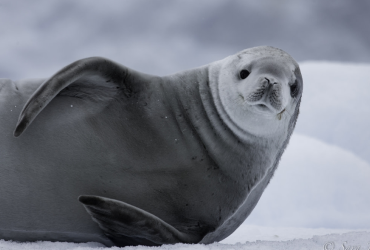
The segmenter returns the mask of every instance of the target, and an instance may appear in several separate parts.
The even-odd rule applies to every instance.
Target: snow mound
[[[310,137],[294,134],[274,176],[251,215],[247,218],[246,223],[255,225],[281,227],[305,227],[316,228],[320,227],[331,228],[370,228],[370,197],[369,193],[370,187],[370,165],[356,155],[337,146],[328,144]]]
[[[304,85],[300,114],[295,131],[299,133],[314,137],[328,143],[337,145],[356,154],[370,163],[370,131],[367,126],[370,122],[370,109],[367,103],[370,98],[369,84],[370,72],[370,64],[359,64],[324,62],[306,62],[300,64],[303,77]]]

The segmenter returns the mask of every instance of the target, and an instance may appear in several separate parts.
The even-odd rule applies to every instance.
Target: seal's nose
[[[268,84],[274,85],[277,84],[277,81],[274,80],[276,79],[270,78],[265,77],[266,80]]]

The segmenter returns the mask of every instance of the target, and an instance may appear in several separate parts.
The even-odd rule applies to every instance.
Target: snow
[[[369,193],[370,187],[370,164],[360,158],[354,154],[335,145],[331,145],[311,137],[294,134],[286,151],[283,156],[278,169],[251,216],[247,219],[247,223],[270,226],[310,227],[355,228],[370,228],[370,197]]]
[[[369,249],[370,230],[366,231],[361,231],[349,232],[349,230],[337,229],[332,229],[288,228],[277,228],[243,225],[236,232],[236,237],[232,237],[220,243],[214,243],[209,245],[197,244],[187,244],[165,245],[158,247],[148,247],[144,246],[130,247],[125,247],[124,250],[140,250],[149,249],[168,250],[172,249],[179,250],[243,250],[256,249],[263,250],[272,249],[277,250],[282,249],[286,250],[309,249],[309,250],[318,249],[332,250],[337,249],[345,249],[352,250],[360,248],[363,249]],[[97,243],[84,243],[46,242],[20,243],[0,240],[0,249],[17,250],[21,249],[28,250],[78,250],[109,249],[113,250],[122,248],[115,247],[109,248]]]
[[[250,242],[263,241],[288,241],[298,239],[310,239],[316,236],[323,236],[331,234],[339,235],[344,233],[355,232],[370,232],[370,230],[358,229],[346,229],[324,228],[314,228],[292,227],[267,227],[254,225],[242,224],[232,235],[222,241],[221,243],[230,244]]]
[[[370,100],[369,82],[370,76],[370,64],[331,63],[327,62],[307,62],[300,64],[304,82],[304,88],[300,115],[295,132],[317,138],[327,143],[336,145],[355,154],[370,163],[370,131],[367,126],[370,122],[370,108],[366,101]]]

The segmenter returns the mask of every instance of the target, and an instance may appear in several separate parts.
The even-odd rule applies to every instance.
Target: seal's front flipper
[[[136,92],[140,91],[140,85],[147,82],[151,78],[144,74],[137,72],[117,63],[101,57],[91,57],[79,60],[66,66],[60,70],[51,77],[41,84],[28,100],[22,110],[14,133],[15,138],[20,136],[23,132],[46,106],[58,95],[62,95],[92,100],[100,104],[105,101],[131,97]]]
[[[146,245],[175,244],[176,243],[198,243],[203,237],[199,235],[192,235],[180,232],[175,228],[154,215],[136,207],[120,201],[97,196],[80,196],[79,200],[84,206],[86,210],[110,238],[116,239],[118,242],[120,238],[130,239],[131,237],[135,243],[131,245],[137,245],[141,244]]]

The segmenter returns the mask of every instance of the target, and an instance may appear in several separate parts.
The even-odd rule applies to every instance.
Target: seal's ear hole
[[[249,76],[250,72],[247,70],[244,69],[240,71],[240,78],[243,79],[247,78]]]
[[[291,96],[294,97],[297,95],[298,91],[298,84],[297,79],[290,87]]]

